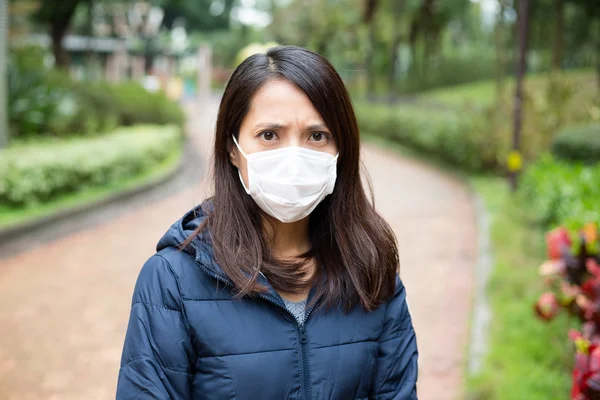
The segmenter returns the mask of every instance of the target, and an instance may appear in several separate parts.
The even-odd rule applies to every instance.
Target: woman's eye
[[[277,136],[275,132],[271,131],[264,131],[260,133],[261,138],[266,141],[271,141],[277,138]]]
[[[311,134],[310,139],[311,141],[320,142],[324,141],[328,139],[328,134],[327,134],[323,132],[315,132]]]

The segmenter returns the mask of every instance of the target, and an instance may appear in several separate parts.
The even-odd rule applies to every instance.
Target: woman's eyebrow
[[[255,129],[268,129],[279,130],[286,129],[287,125],[282,123],[270,122],[266,122],[262,123],[255,124]],[[328,130],[327,125],[320,123],[315,124],[307,125],[306,129],[307,131],[324,130]]]
[[[308,126],[307,127],[306,129],[311,131],[318,130],[328,130],[328,128],[323,124],[312,124]]]
[[[255,125],[255,128],[263,128],[277,130],[281,129],[285,127],[285,125],[280,123],[259,123]]]

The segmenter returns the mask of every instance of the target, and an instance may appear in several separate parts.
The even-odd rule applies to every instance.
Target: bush
[[[492,78],[494,75],[494,56],[492,52],[486,51],[480,49],[469,54],[455,54],[439,55],[429,60],[426,66],[422,65],[422,61],[417,59],[411,66],[405,79],[399,83],[400,88],[403,93],[415,93],[442,87],[448,87]]]
[[[552,144],[552,153],[558,158],[570,161],[581,161],[587,163],[600,162],[600,124],[591,124],[565,128],[556,136]]]
[[[170,99],[162,92],[150,93],[137,83],[132,82],[117,84],[110,84],[106,82],[89,83],[85,82],[75,82],[63,79],[63,86],[69,88],[69,97],[63,98],[63,105],[69,101],[68,110],[68,118],[62,118],[67,121],[61,124],[61,118],[57,118],[58,124],[55,123],[53,133],[92,133],[109,131],[118,126],[130,126],[138,124],[176,125],[182,128],[185,120],[184,113],[178,104]],[[54,76],[54,80],[61,79]]]
[[[527,207],[532,218],[536,221],[549,226],[564,225],[570,229],[576,229],[585,221],[600,223],[600,164],[593,166],[585,165],[581,163],[568,163],[556,159],[549,155],[545,155],[536,162],[528,167],[520,179],[519,196]]]
[[[110,94],[114,109],[118,111],[121,125],[131,125],[143,123],[150,124],[173,124],[182,127],[184,123],[185,117],[181,107],[175,102],[169,99],[164,92],[149,93],[141,86],[135,83],[131,82],[107,87]]]
[[[521,138],[521,152],[525,161],[534,161],[541,155],[550,151],[552,142],[557,133],[566,126],[574,126],[593,122],[600,123],[600,99],[595,83],[595,74],[587,71],[577,71],[554,75],[541,74],[529,77],[525,83],[523,106],[523,122]],[[468,107],[488,122],[484,134],[488,137],[493,136],[498,160],[505,160],[511,148],[514,111],[514,81],[508,78],[501,98],[496,97],[494,82],[490,81],[426,93],[419,98],[423,101],[457,108],[457,112],[461,112],[460,106]]]
[[[46,130],[52,120],[58,113],[61,100],[66,94],[61,87],[48,80],[49,71],[44,66],[44,51],[36,47],[28,47],[11,51],[7,62],[8,82],[8,115],[11,132],[15,136],[19,136],[35,134]]]
[[[27,145],[0,151],[0,203],[12,206],[21,206],[39,203],[64,193],[73,192],[87,186],[97,186],[139,174],[166,159],[180,144],[179,128],[175,127],[138,126],[134,128],[122,128],[111,134],[89,139],[60,140],[50,144]]]
[[[539,318],[545,321],[553,320],[563,307],[570,316],[574,317],[582,323],[581,330],[570,330],[569,336],[576,346],[576,351],[572,381],[571,398],[575,400],[591,400],[600,398],[600,254],[597,249],[599,244],[596,224],[587,224],[577,235],[574,241],[566,228],[557,228],[547,234],[547,246],[549,260],[542,264],[539,271],[550,290],[542,294],[535,305],[535,311]]]
[[[487,133],[484,127],[484,120],[475,116],[472,112],[466,109],[462,111],[412,106],[395,106],[367,104],[359,104],[356,108],[359,125],[362,132],[398,142],[404,145],[440,158],[445,161],[470,171],[493,170],[498,168],[496,152],[494,144],[493,135]]]
[[[44,67],[44,52],[39,48],[25,48],[11,49],[8,66],[9,76],[9,117],[12,136],[52,135],[59,136],[70,134],[91,134],[110,131],[121,125],[147,124],[176,125],[182,128],[185,118],[184,113],[176,102],[172,101],[162,92],[150,93],[137,83],[112,84],[105,82],[84,82],[74,81],[64,74]]]

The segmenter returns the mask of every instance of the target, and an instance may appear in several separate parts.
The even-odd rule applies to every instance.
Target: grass
[[[84,189],[78,192],[70,193],[50,201],[46,203],[24,208],[15,208],[4,206],[0,206],[0,229],[4,229],[34,220],[52,215],[62,211],[100,201],[116,194],[135,189],[154,182],[160,181],[171,173],[178,167],[183,151],[179,148],[166,158],[163,162],[139,175],[116,181],[106,185]]]
[[[470,182],[483,199],[490,216],[492,241],[495,265],[487,289],[492,309],[492,321],[489,334],[489,351],[481,373],[467,379],[468,398],[475,400],[540,400],[569,398],[573,348],[567,336],[569,327],[576,326],[576,322],[570,319],[564,314],[548,324],[534,318],[533,304],[544,290],[542,279],[538,275],[537,268],[545,259],[543,231],[537,226],[526,223],[521,207],[511,195],[504,179],[492,177],[471,177]]]
[[[493,250],[494,267],[486,291],[492,310],[492,320],[488,336],[489,351],[484,361],[482,370],[475,376],[466,377],[467,400],[541,400],[569,398],[573,347],[567,336],[569,327],[576,327],[577,323],[563,314],[549,324],[536,319],[533,310],[533,304],[545,289],[537,268],[545,259],[544,232],[540,226],[529,224],[524,214],[524,209],[510,193],[506,179],[494,176],[470,176],[430,155],[424,155],[396,143],[366,133],[363,138],[366,142],[392,149],[404,157],[421,159],[441,170],[467,181],[483,200],[490,218],[491,239]]]
[[[512,196],[504,178],[492,176],[471,176],[448,165],[430,154],[424,155],[382,138],[366,134],[363,139],[374,144],[397,150],[402,156],[421,158],[443,170],[466,180],[481,196],[489,213],[494,265],[486,290],[492,310],[492,319],[488,335],[488,351],[481,370],[474,376],[465,377],[467,400],[541,400],[569,398],[574,348],[568,337],[568,329],[580,324],[563,313],[551,322],[545,323],[535,317],[532,306],[545,289],[542,278],[538,274],[538,267],[545,259],[544,227],[530,223],[526,215],[525,206]],[[424,92],[419,98],[434,102],[444,103],[451,107],[460,107],[469,103],[479,108],[491,105],[495,102],[495,85],[493,81],[487,81]],[[597,94],[594,73],[589,71],[573,71],[564,74],[565,81],[574,91],[569,103],[571,107],[588,108]],[[549,80],[547,73],[527,77],[526,93],[544,100]],[[505,97],[509,104],[514,82],[507,79]]]
[[[461,106],[466,103],[475,104],[479,106],[489,106],[495,101],[496,91],[495,82],[490,80],[432,90],[424,93],[419,96],[420,99],[443,103],[450,106]],[[564,76],[580,90],[597,90],[595,86],[595,76],[593,71],[581,70],[564,72]],[[526,81],[526,89],[535,90],[545,86],[548,80],[549,74],[545,73],[529,76]],[[511,93],[514,89],[514,79],[508,78],[506,81],[506,90]]]

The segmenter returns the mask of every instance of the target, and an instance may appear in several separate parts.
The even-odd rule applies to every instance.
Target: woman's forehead
[[[323,121],[321,116],[305,93],[300,89],[288,81],[280,80],[274,80],[265,83],[255,94],[251,100],[249,112],[246,117],[253,120],[261,119],[261,123],[277,123],[282,125],[293,122],[297,119],[304,120],[313,120],[309,123],[320,123]]]

